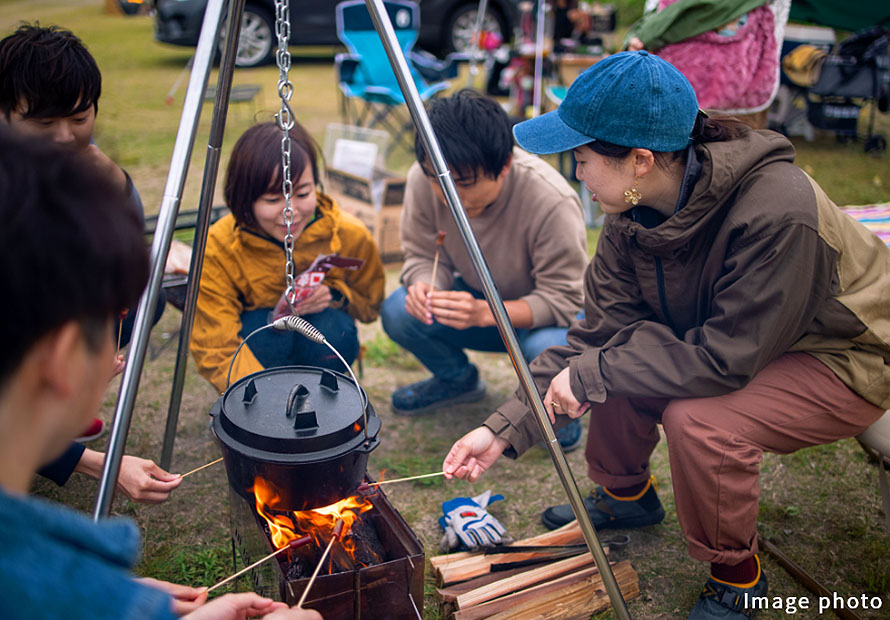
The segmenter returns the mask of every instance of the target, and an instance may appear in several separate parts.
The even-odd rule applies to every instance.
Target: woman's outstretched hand
[[[466,434],[453,445],[443,463],[443,470],[447,479],[454,477],[474,482],[491,466],[509,445],[507,441],[498,437],[489,429],[483,426],[475,429]]]

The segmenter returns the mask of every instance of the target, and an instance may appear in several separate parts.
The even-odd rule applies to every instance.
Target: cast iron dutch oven
[[[221,446],[229,481],[235,491],[252,502],[254,479],[260,476],[277,490],[279,499],[272,508],[283,510],[305,510],[330,505],[352,494],[363,480],[369,455],[379,442],[380,420],[360,388],[345,375],[331,370],[304,366],[289,366],[263,370],[244,377],[229,387],[210,410],[211,427]],[[366,437],[362,407],[366,403],[368,432]]]

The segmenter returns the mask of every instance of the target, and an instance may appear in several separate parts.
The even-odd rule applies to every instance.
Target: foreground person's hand
[[[161,503],[167,500],[171,492],[181,484],[182,480],[181,476],[167,472],[151,460],[126,455],[122,458],[117,485],[131,500],[142,503],[153,504]]]
[[[262,597],[254,593],[237,593],[224,595],[209,602],[187,615],[183,616],[183,620],[244,620],[257,617],[269,620],[322,620],[322,616],[317,612],[313,610],[293,608],[288,608],[286,604]]]
[[[199,609],[206,602],[207,598],[206,588],[197,588],[155,579],[153,578],[145,577],[136,580],[147,586],[159,589],[167,593],[173,597],[172,609],[175,614],[180,616]]]
[[[509,445],[507,441],[496,436],[489,428],[483,426],[475,429],[466,434],[453,445],[443,463],[443,470],[447,479],[454,477],[474,482],[491,466]]]

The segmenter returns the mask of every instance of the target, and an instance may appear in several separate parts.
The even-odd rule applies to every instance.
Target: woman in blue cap
[[[688,81],[669,63],[643,51],[614,54],[591,67],[574,82],[558,110],[515,126],[518,145],[534,153],[575,152],[578,176],[595,195],[606,217],[596,253],[585,274],[585,318],[571,325],[567,346],[547,349],[530,367],[556,429],[587,411],[591,418],[586,453],[589,477],[599,484],[584,503],[596,528],[627,528],[659,523],[665,516],[650,473],[649,459],[659,439],[658,423],[662,423],[668,443],[676,512],[693,558],[710,563],[711,573],[689,619],[749,618],[765,600],[768,585],[757,556],[758,467],[764,451],[784,453],[853,436],[874,423],[890,405],[890,249],[868,230],[839,210],[812,179],[793,164],[793,146],[779,133],[753,130],[735,121],[705,118]],[[537,426],[521,391],[455,444],[442,464],[447,476],[475,480],[503,453],[514,458],[540,439]],[[549,507],[541,518],[547,527],[556,528],[575,518],[568,505]]]

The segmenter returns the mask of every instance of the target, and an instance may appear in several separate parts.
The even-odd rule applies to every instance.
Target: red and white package
[[[328,271],[333,267],[351,270],[356,270],[362,267],[365,261],[361,259],[352,257],[343,257],[336,254],[318,255],[309,267],[294,278],[294,294],[291,302],[295,305],[307,298],[316,289],[322,284]],[[273,312],[273,320],[292,314],[285,292],[278,301]]]

